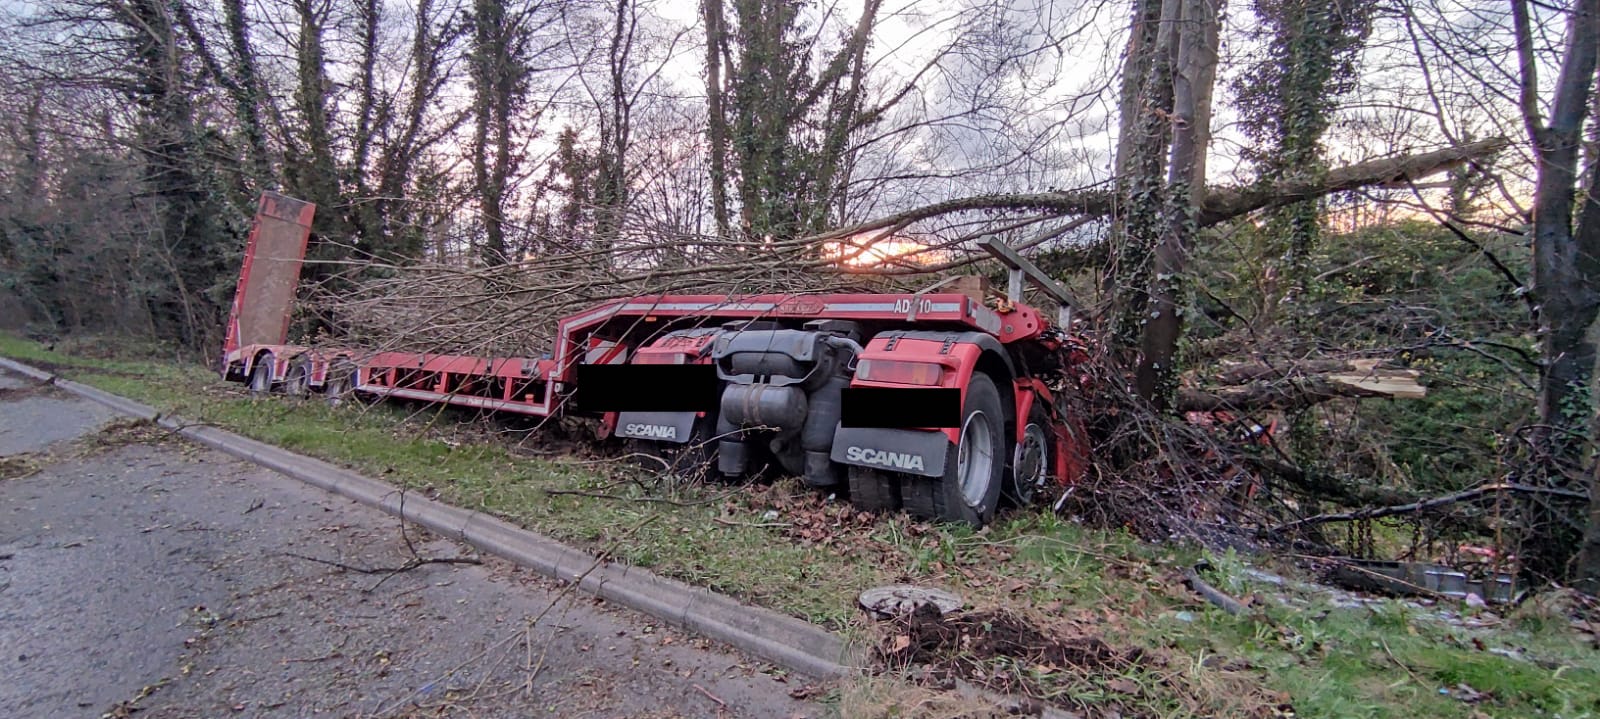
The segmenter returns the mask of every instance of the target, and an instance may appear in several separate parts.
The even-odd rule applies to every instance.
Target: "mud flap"
[[[618,412],[614,436],[619,437],[677,444],[685,444],[693,440],[693,428],[698,417],[696,412]]]
[[[881,470],[941,478],[944,474],[950,445],[948,437],[943,432],[879,428],[853,428],[841,427],[835,432],[830,458],[835,462]]]

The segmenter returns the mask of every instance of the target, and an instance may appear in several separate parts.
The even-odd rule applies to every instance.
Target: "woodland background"
[[[1075,289],[1086,308],[1103,395],[1086,399],[1099,444],[1098,512],[1114,523],[1152,499],[1183,520],[1139,529],[1311,543],[1349,553],[1448,558],[1462,542],[1490,543],[1539,582],[1600,582],[1600,502],[1593,495],[1597,316],[1600,304],[1600,93],[1595,90],[1600,0],[1192,0],[1064,1],[554,0],[73,0],[5,4],[0,22],[0,324],[41,334],[102,333],[160,341],[209,358],[216,353],[256,197],[270,189],[317,203],[303,331],[380,344],[502,352],[538,352],[552,318],[587,301],[638,292],[925,288],[942,274],[994,272],[970,251],[973,238],[998,233]],[[1355,363],[1421,371],[1426,400],[1357,399],[1322,376]],[[1177,420],[1185,409],[1219,409],[1280,428],[1265,447]],[[1219,511],[1241,468],[1267,492]]]

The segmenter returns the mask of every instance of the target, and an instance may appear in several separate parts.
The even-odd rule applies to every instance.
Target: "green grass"
[[[1303,717],[1594,717],[1600,704],[1600,664],[1593,646],[1559,619],[1500,622],[1488,628],[1465,630],[1395,600],[1372,607],[1339,608],[1316,596],[1296,597],[1293,608],[1267,601],[1256,617],[1231,617],[1197,599],[1182,586],[1177,569],[1205,556],[1198,549],[1145,543],[1121,533],[1089,529],[1047,514],[1014,514],[981,532],[890,517],[866,517],[787,480],[763,488],[665,481],[602,459],[537,454],[513,441],[520,436],[470,414],[405,404],[329,406],[281,399],[254,400],[201,367],[177,364],[153,351],[130,357],[89,345],[54,351],[0,334],[0,355],[49,367],[72,379],[145,402],[162,410],[344,465],[409,489],[434,491],[451,504],[487,511],[577,546],[613,552],[614,558],[859,636],[873,636],[853,601],[862,588],[890,582],[929,583],[956,591],[977,607],[1010,607],[1061,632],[1097,635],[1116,646],[1141,648],[1157,661],[1125,673],[1059,671],[1033,677],[1046,692],[1089,702],[1114,701],[1134,716],[1239,716],[1285,700]],[[1253,583],[1239,572],[1244,562],[1227,555],[1212,557],[1214,584],[1241,597],[1279,591]],[[1462,684],[1484,695],[1470,704],[1448,693]],[[602,493],[610,498],[552,494],[548,491]],[[1528,659],[1501,656],[1493,649],[1520,650]],[[1035,671],[1001,662],[996,669]]]

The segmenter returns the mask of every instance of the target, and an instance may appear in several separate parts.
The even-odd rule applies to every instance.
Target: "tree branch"
[[[1392,184],[1425,177],[1506,147],[1508,143],[1504,138],[1493,138],[1429,152],[1376,159],[1331,170],[1322,177],[1288,177],[1275,182],[1233,187],[1210,188],[1206,194],[1199,220],[1201,226],[1213,225],[1260,209],[1285,205],[1334,193],[1372,185]],[[1115,195],[1108,183],[1081,189],[1035,193],[1013,193],[969,196],[930,204],[805,238],[806,243],[841,239],[949,214],[983,211],[1028,211],[1062,215],[1110,215],[1115,209]]]
[[[1285,533],[1300,528],[1334,522],[1356,521],[1424,511],[1472,499],[1493,492],[1513,492],[1547,494],[1573,499],[1585,499],[1587,495],[1578,491],[1509,483],[1497,483],[1438,497],[1402,504],[1370,508],[1351,512],[1322,514],[1287,523],[1271,529],[1268,533]]]

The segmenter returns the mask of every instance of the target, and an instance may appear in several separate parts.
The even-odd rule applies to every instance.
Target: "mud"
[[[1092,635],[1050,635],[1020,616],[1006,611],[956,612],[941,615],[936,607],[926,603],[910,614],[891,619],[890,628],[877,653],[884,666],[892,670],[924,669],[924,674],[942,683],[952,684],[957,677],[996,691],[1021,693],[1040,699],[1049,693],[1029,674],[1067,672],[1079,675],[1103,674],[1120,675],[1147,662],[1143,651],[1137,648],[1119,649]],[[993,671],[1000,664],[1020,666],[1033,672]]]

